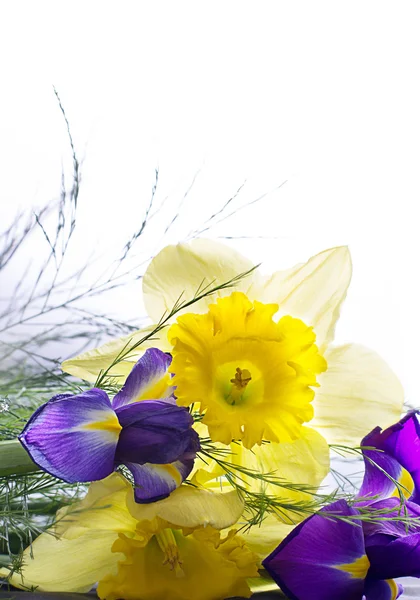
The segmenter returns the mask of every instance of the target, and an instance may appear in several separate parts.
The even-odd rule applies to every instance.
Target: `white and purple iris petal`
[[[365,537],[358,510],[349,506],[343,499],[326,507],[316,514],[308,518],[291,532],[272,554],[263,561],[263,565],[290,600],[392,600],[396,600],[404,589],[391,578],[414,575],[419,564],[419,556],[417,550],[417,534],[396,538],[380,534]],[[395,550],[389,547],[398,543],[399,547]],[[409,556],[414,549],[415,556]],[[396,509],[393,504],[390,509]],[[343,517],[352,521],[347,522]]]
[[[358,496],[365,499],[364,503],[369,502],[369,496],[373,499],[386,498],[396,493],[396,487],[389,475],[404,486],[410,488],[411,495],[409,499],[413,502],[420,504],[420,427],[416,412],[410,412],[397,423],[382,431],[378,426],[362,440],[361,447],[372,447],[378,450],[363,450],[365,466],[365,473],[363,482]]]
[[[115,453],[121,429],[117,416],[106,393],[99,389],[93,389],[76,395],[64,394],[55,396],[35,411],[18,438],[33,460],[39,467],[57,477],[71,483],[92,481],[106,477],[114,470]]]
[[[167,378],[167,369],[171,358],[156,349],[151,349],[145,361],[143,356],[135,366],[127,381],[125,393],[112,405],[104,390],[94,389],[75,395],[65,394],[54,397],[35,412],[18,438],[35,463],[47,472],[68,482],[86,482],[101,479],[109,475],[120,465],[125,465],[132,471],[136,485],[136,501],[141,502],[150,502],[166,497],[185,480],[192,469],[196,453],[199,449],[199,437],[192,428],[193,419],[188,410],[175,404],[171,396],[166,398],[165,393],[173,394],[173,388],[165,381],[158,381],[158,372],[161,379]],[[142,400],[139,390],[161,391],[161,399]],[[156,361],[157,365],[153,370],[152,359]],[[142,378],[149,382],[143,385]]]

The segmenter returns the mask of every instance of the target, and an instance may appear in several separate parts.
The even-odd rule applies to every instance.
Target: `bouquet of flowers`
[[[12,332],[15,338],[1,340],[3,368],[0,372],[0,463],[1,533],[0,576],[5,587],[44,592],[95,592],[102,600],[217,600],[280,588],[288,598],[298,600],[392,600],[403,591],[395,578],[420,575],[420,490],[420,431],[415,409],[403,415],[403,390],[396,376],[375,352],[355,344],[333,346],[334,330],[352,276],[351,258],[346,246],[324,250],[301,265],[267,275],[235,249],[199,236],[233,202],[231,197],[187,243],[166,246],[151,259],[142,277],[143,301],[150,321],[140,329],[76,306],[83,294],[75,289],[84,268],[68,279],[59,275],[76,222],[75,216],[80,186],[80,168],[65,112],[57,95],[69,136],[73,167],[72,187],[59,198],[55,236],[48,234],[44,219],[51,209],[45,208],[19,231],[22,215],[1,237],[0,270],[8,266],[27,235],[38,225],[51,250],[27,298],[16,289],[0,318],[2,336]],[[158,170],[144,221],[128,243],[112,274],[90,285],[85,295],[94,297],[127,282],[117,271],[143,233],[153,207],[158,180]],[[39,353],[42,345],[71,338],[82,338],[90,348],[61,363]],[[67,308],[71,317],[60,323],[41,325],[40,332],[20,343],[15,340],[22,323],[32,323]],[[364,475],[356,483],[333,467],[337,456],[364,461]],[[87,328],[106,330],[111,341],[92,349],[93,336],[86,333]],[[55,265],[51,285],[40,292],[40,282],[52,261]],[[53,303],[53,294],[72,282],[70,295]],[[332,475],[336,485],[326,487],[323,480]],[[9,367],[8,357],[19,356]]]
[[[5,583],[28,591],[85,592],[95,587],[102,600],[218,600],[235,596],[248,597],[254,591],[280,588],[288,598],[298,600],[392,600],[403,592],[395,578],[420,575],[420,430],[415,410],[403,415],[403,391],[397,378],[377,353],[356,344],[333,346],[334,330],[351,278],[351,259],[347,247],[331,248],[290,269],[266,275],[236,250],[203,238],[165,248],[152,259],[143,278],[143,296],[150,324],[64,362],[61,369],[71,375],[72,389],[44,399],[23,425],[16,439],[10,434],[0,446],[0,475],[8,483],[27,482],[28,472],[37,476],[36,495],[48,481],[62,481],[62,489],[77,489],[79,494],[61,505],[51,525],[17,554],[10,552],[0,573]],[[358,488],[350,492],[342,482],[330,493],[321,485],[331,469],[330,455],[363,458],[365,474]]]

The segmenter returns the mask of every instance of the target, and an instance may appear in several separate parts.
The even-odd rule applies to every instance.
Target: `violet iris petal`
[[[382,534],[394,537],[392,538],[403,537],[412,533],[420,533],[420,506],[412,502],[407,501],[402,505],[399,498],[393,497],[387,499],[378,501],[369,505],[369,511],[372,511],[373,515],[377,514],[377,519],[363,522],[363,529],[366,543],[368,543],[369,537],[378,534]],[[407,520],[402,520],[403,517],[414,519],[411,523],[407,524]]]
[[[363,450],[363,454],[365,467],[365,472],[362,485],[357,496],[363,499],[358,504],[367,504],[381,498],[387,498],[396,492],[396,486],[390,477],[397,481],[399,481],[403,473],[402,467],[397,460],[382,451],[368,450]],[[373,446],[372,442],[367,441],[368,435],[362,442],[362,446]]]
[[[139,400],[150,399],[159,399],[172,396],[174,391],[174,387],[170,385],[170,377],[167,373],[171,360],[171,356],[155,348],[149,348],[137,362],[133,368],[121,390],[115,396],[112,403],[114,409],[130,404]]]
[[[364,592],[365,594],[364,598],[367,600],[395,600],[400,597],[403,591],[403,586],[399,584],[392,580],[376,580],[367,578]]]
[[[116,413],[123,429],[120,435],[115,459],[120,463],[132,462],[137,463],[170,463],[176,460],[185,450],[189,443],[189,433],[193,424],[193,419],[187,409],[160,400],[139,402],[116,409]]]
[[[377,534],[366,538],[366,550],[371,566],[369,574],[376,579],[388,579],[409,576],[420,577],[420,532],[402,537],[396,538],[382,534]]]
[[[132,472],[135,484],[135,500],[139,503],[149,503],[166,498],[173,491],[186,479],[192,470],[196,454],[200,447],[199,438],[196,432],[191,429],[186,437],[188,440],[185,450],[181,456],[169,464],[153,464],[149,463],[143,464],[124,462],[125,466]]]
[[[410,498],[410,500],[420,505],[420,426],[415,412],[411,412],[397,423],[382,431],[379,427],[375,429],[362,440],[362,446],[372,446],[381,451],[363,451],[364,455],[370,458],[394,478],[398,480],[401,476],[404,468],[410,474],[414,485],[414,490]],[[365,476],[358,496],[372,496],[376,495],[383,498],[389,496],[395,492],[395,486],[390,480],[365,458]]]
[[[296,527],[269,557],[263,561],[263,565],[285,594],[292,600],[361,600],[366,576],[369,565],[365,552],[361,523],[356,519],[353,524],[336,519],[332,516],[327,517],[315,514]],[[344,500],[340,500],[325,508],[321,512],[346,516],[358,516],[358,511],[348,506]]]
[[[114,459],[121,427],[106,393],[99,389],[93,389],[77,395],[65,394],[55,396],[48,402],[37,409],[31,417],[18,438],[36,464],[49,473],[68,482],[85,482],[104,478],[114,471]]]

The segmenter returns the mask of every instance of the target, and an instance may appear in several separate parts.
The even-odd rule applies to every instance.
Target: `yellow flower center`
[[[261,444],[263,439],[278,442],[288,442],[300,438],[302,424],[311,420],[313,416],[312,402],[314,395],[313,387],[318,385],[316,375],[326,370],[326,360],[319,354],[313,330],[300,320],[286,315],[276,322],[273,318],[278,311],[278,305],[252,302],[242,293],[234,292],[229,296],[218,299],[216,304],[210,305],[208,314],[199,315],[190,313],[181,316],[168,332],[169,341],[173,345],[171,370],[174,375],[172,382],[176,387],[175,393],[179,404],[185,406],[198,403],[205,414],[203,421],[208,427],[213,440],[228,444],[234,439],[241,439],[246,447],[251,448],[255,443]]]
[[[155,535],[157,541],[160,548],[164,555],[163,565],[169,565],[170,570],[175,572],[176,577],[184,577],[185,574],[181,567],[183,563],[180,557],[179,550],[172,530],[167,528]]]

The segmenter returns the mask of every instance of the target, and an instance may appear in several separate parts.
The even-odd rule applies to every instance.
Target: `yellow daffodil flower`
[[[172,382],[176,389],[177,403],[185,407],[198,402],[212,440],[228,444],[234,439],[241,440],[246,448],[251,448],[263,440],[288,442],[300,437],[302,423],[310,421],[313,417],[312,403],[314,392],[311,386],[318,386],[316,376],[327,369],[327,364],[315,344],[315,333],[300,320],[285,315],[277,323],[272,319],[279,307],[275,304],[251,303],[244,293],[234,292],[230,296],[218,299],[217,303],[209,306],[209,311],[203,315],[190,314],[182,315],[169,331],[169,341],[173,345],[171,371],[175,375]]]
[[[258,576],[257,565],[258,559],[246,546],[242,538],[232,530],[222,536],[219,530],[232,526],[242,513],[243,503],[236,492],[218,494],[185,486],[178,488],[169,498],[155,503],[141,505],[134,502],[132,486],[121,475],[114,473],[103,481],[92,483],[85,499],[59,511],[54,528],[38,537],[24,553],[22,571],[9,576],[10,584],[24,589],[35,587],[40,591],[85,592],[99,581],[98,594],[103,599],[159,600],[166,597],[175,600],[207,600],[235,596],[249,596],[251,592],[246,580]],[[7,577],[9,572],[2,568],[0,576]]]
[[[402,387],[393,372],[375,352],[358,345],[331,346],[336,322],[351,279],[351,258],[346,246],[327,250],[311,258],[307,263],[266,276],[256,270],[236,284],[234,292],[242,292],[234,301],[231,289],[224,289],[209,297],[203,298],[185,311],[191,315],[177,314],[178,322],[171,334],[176,353],[187,345],[190,353],[197,349],[197,340],[208,339],[209,329],[221,314],[224,327],[238,303],[251,314],[255,328],[261,327],[261,351],[271,345],[269,329],[274,327],[278,352],[271,352],[267,364],[252,345],[242,338],[247,347],[233,350],[233,337],[247,318],[236,315],[229,330],[225,328],[221,335],[232,342],[217,363],[204,364],[209,348],[199,353],[202,370],[196,365],[195,376],[202,377],[200,398],[209,413],[207,419],[216,437],[226,442],[230,432],[236,435],[243,426],[248,432],[242,431],[246,445],[251,445],[261,438],[262,419],[251,428],[244,427],[245,404],[254,404],[248,400],[262,397],[257,388],[264,384],[268,394],[277,394],[284,384],[292,383],[293,392],[287,398],[282,391],[276,419],[264,420],[263,433],[274,441],[297,439],[300,426],[305,422],[321,434],[329,443],[357,445],[365,433],[375,426],[386,427],[400,417],[403,400]],[[166,247],[152,260],[143,279],[144,304],[152,321],[156,323],[166,311],[171,310],[181,295],[185,300],[193,298],[199,288],[223,283],[252,268],[253,264],[237,252],[222,244],[198,238],[187,244]],[[142,339],[149,328],[106,344],[63,363],[63,370],[92,382],[102,369],[106,369],[126,345]],[[121,383],[138,357],[150,345],[174,352],[165,330],[111,369],[111,374],[121,377]],[[219,415],[211,401],[225,397],[224,404],[219,402]],[[229,414],[241,413],[241,418],[232,418],[228,427],[225,418]],[[267,404],[258,405],[265,417],[271,412]],[[178,371],[178,382],[186,381],[185,372]],[[280,370],[270,376],[270,366],[278,365]],[[280,351],[279,340],[283,335],[287,339]],[[223,306],[216,299],[230,297]],[[213,388],[207,383],[210,372]],[[211,387],[212,399],[205,394]],[[253,417],[259,412],[257,408],[252,408]],[[191,325],[195,319],[198,329]],[[201,315],[201,320],[190,314]]]

